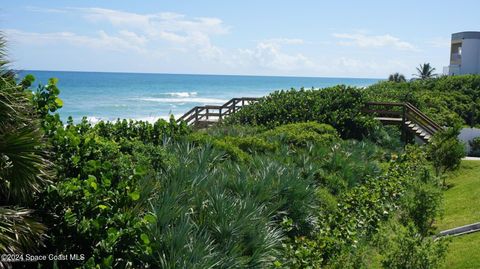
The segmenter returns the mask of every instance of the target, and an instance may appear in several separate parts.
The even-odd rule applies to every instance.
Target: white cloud
[[[85,18],[91,22],[96,23],[103,22],[107,22],[116,27],[127,29],[136,29],[147,33],[154,36],[161,32],[168,32],[186,35],[194,33],[201,33],[207,35],[227,34],[229,30],[221,19],[208,17],[187,18],[185,15],[171,12],[165,12],[145,14],[141,14],[101,8],[71,8],[71,10],[78,11]]]
[[[55,17],[64,16],[68,13],[69,18],[77,17],[77,24],[83,22],[83,32],[74,32],[62,31],[62,25],[55,31],[44,33],[9,29],[6,33],[14,46],[18,43],[23,50],[17,54],[17,58],[24,58],[28,66],[26,53],[39,50],[28,49],[36,46],[43,51],[42,56],[55,55],[55,44],[62,54],[72,58],[67,62],[50,64],[64,65],[72,69],[94,70],[100,66],[105,71],[170,72],[258,74],[330,76],[372,76],[383,77],[388,73],[398,71],[409,74],[418,61],[418,53],[408,53],[418,49],[411,44],[391,35],[372,35],[365,31],[355,31],[349,33],[335,33],[330,40],[320,41],[307,41],[300,38],[279,37],[260,40],[249,46],[235,47],[221,47],[215,42],[217,37],[230,33],[230,27],[219,18],[205,17],[192,17],[182,14],[170,12],[152,12],[144,14],[101,8],[81,8],[45,9],[29,7],[30,12],[55,13]],[[374,50],[358,54],[359,48],[336,50],[337,44],[365,48],[390,48],[402,51],[400,56],[390,53],[386,57],[385,50]],[[49,67],[44,63],[42,67],[49,69],[60,69],[54,66]]]
[[[447,38],[444,38],[438,37],[426,42],[431,46],[437,48],[450,48],[451,44],[451,40]]]
[[[256,65],[273,70],[288,71],[310,68],[314,66],[313,62],[308,59],[307,57],[300,53],[296,54],[290,54],[283,52],[280,44],[278,43],[293,44],[289,42],[284,43],[285,39],[281,42],[277,41],[281,39],[276,39],[272,40],[266,40],[258,43],[255,49],[240,49],[237,59],[245,65]]]
[[[264,42],[266,42],[281,45],[301,45],[305,43],[306,42],[302,39],[296,38],[275,38],[271,39],[264,40]]]
[[[346,34],[348,33],[334,33],[334,37],[343,40],[338,42],[339,45],[346,46],[356,46],[364,48],[369,48],[390,47],[401,50],[407,50],[416,51],[416,47],[409,43],[398,38],[388,34],[384,35],[368,35],[364,33]]]
[[[305,44],[304,40],[297,38],[275,38],[264,40],[258,43],[255,48],[237,49],[229,49],[221,48],[213,44],[212,37],[229,33],[229,29],[220,18],[202,17],[190,18],[185,15],[171,12],[164,12],[145,14],[141,14],[101,8],[67,8],[60,11],[68,12],[78,15],[88,22],[102,27],[106,24],[113,29],[108,32],[103,30],[91,35],[82,35],[70,32],[36,33],[11,30],[7,33],[20,42],[33,42],[39,44],[63,42],[78,46],[85,46],[100,50],[131,51],[142,52],[146,54],[153,54],[160,50],[168,50],[198,58],[198,60],[223,64],[230,67],[241,66],[248,68],[256,68],[260,67],[264,69],[285,71],[301,69],[314,66],[312,62],[303,54],[287,53],[282,50],[282,46],[291,46]],[[31,8],[32,11],[50,12],[48,10]]]
[[[32,12],[49,13],[65,13],[66,11],[62,9],[46,8],[37,7],[33,6],[26,6],[25,9]]]
[[[211,39],[213,35],[220,35],[228,33],[228,28],[221,19],[208,17],[188,18],[182,14],[167,12],[144,14],[140,14],[100,8],[77,8],[73,10],[79,11],[89,21],[95,23],[107,22],[118,29],[123,29],[119,33],[130,33],[127,35],[121,34],[124,38],[135,38],[143,44],[147,43],[154,47],[163,47],[157,42],[167,42],[174,46],[176,51],[197,51],[202,59],[206,60],[210,59],[218,59],[222,55],[222,50],[212,44]]]
[[[127,51],[132,50],[145,52],[149,47],[150,53],[154,54],[161,50],[174,50],[178,52],[195,52],[201,59],[206,60],[210,59],[217,60],[223,54],[222,49],[215,46],[211,40],[212,36],[225,34],[229,33],[229,28],[219,18],[203,17],[189,18],[182,14],[167,12],[144,14],[101,8],[80,8],[46,9],[34,7],[30,7],[26,10],[37,12],[55,13],[60,12],[70,13],[82,17],[88,22],[94,24],[101,29],[107,24],[112,30],[100,30],[94,34],[84,35],[68,32],[36,33],[13,30],[9,33],[18,41],[32,42],[33,41],[42,43],[50,41],[64,42],[107,50]]]
[[[83,16],[85,18],[90,21],[95,23],[98,22],[107,21],[113,25],[119,27],[126,27],[124,26],[133,27],[149,27],[151,15],[144,15],[128,12],[119,11],[115,10],[100,8],[71,8],[68,10],[76,11],[80,12]]]
[[[113,36],[108,34],[103,31],[99,31],[93,36],[80,35],[70,32],[37,33],[21,31],[13,29],[6,29],[4,31],[10,40],[15,43],[38,45],[47,45],[56,44],[64,42],[74,46],[91,48],[99,50],[122,51],[130,51],[143,52],[142,43],[144,43],[141,37],[136,36],[134,33],[123,31],[117,36]]]

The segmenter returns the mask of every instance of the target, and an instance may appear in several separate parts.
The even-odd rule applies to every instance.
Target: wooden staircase
[[[431,140],[432,136],[437,132],[443,129],[443,128],[432,120],[417,108],[409,103],[373,102],[369,102],[365,104],[364,113],[373,114],[377,120],[381,121],[384,124],[394,124],[401,125],[404,135],[408,131],[427,143]]]
[[[206,128],[214,124],[223,120],[227,116],[237,112],[242,109],[243,106],[251,104],[258,101],[261,98],[247,97],[243,97],[241,98],[234,98],[230,100],[224,104],[220,106],[209,105],[201,106],[197,106],[193,108],[187,112],[176,121],[179,122],[184,121],[188,125],[192,126],[196,128]]]

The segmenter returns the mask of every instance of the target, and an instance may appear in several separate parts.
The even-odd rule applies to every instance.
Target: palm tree
[[[389,81],[398,83],[401,82],[406,82],[406,79],[404,75],[397,72],[396,73],[389,75],[388,81],[389,79]]]
[[[433,73],[436,69],[431,66],[430,63],[423,63],[425,64],[420,64],[419,67],[416,68],[417,72],[418,73],[413,75],[421,79],[428,79],[433,78],[437,76],[437,74]]]
[[[49,176],[49,162],[43,157],[44,153],[42,149],[42,135],[38,121],[34,116],[33,108],[22,86],[16,85],[13,72],[8,68],[8,62],[6,55],[5,39],[0,32],[0,232],[0,254],[31,252],[39,248],[44,237],[45,227],[32,217],[32,210],[21,208],[29,205],[29,203],[47,181]],[[0,261],[0,269],[5,266]]]

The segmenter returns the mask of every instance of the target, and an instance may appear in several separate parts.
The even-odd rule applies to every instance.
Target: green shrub
[[[232,143],[232,139],[223,138],[215,138],[210,136],[206,133],[202,132],[195,132],[187,137],[187,141],[195,143],[195,145],[200,146],[208,145],[223,151],[228,157],[234,160],[241,161],[245,161],[250,160],[250,156],[236,145],[237,144]]]
[[[379,233],[380,241],[380,249],[383,257],[382,264],[384,268],[403,269],[419,269],[440,268],[444,261],[447,252],[448,242],[444,239],[436,240],[430,237],[424,237],[417,232],[415,225],[411,224],[404,226],[389,223],[391,224],[383,226]]]
[[[220,149],[226,152],[228,156],[236,160],[244,161],[250,159],[250,156],[247,154],[273,152],[279,147],[276,144],[269,142],[262,138],[254,136],[233,137],[231,136],[223,136],[214,137],[205,132],[194,132],[187,137],[187,140],[196,144],[196,145],[200,145],[211,144],[214,148]]]
[[[331,126],[326,124],[322,124],[314,122],[306,122],[302,123],[296,123],[279,126],[271,130],[265,132],[260,135],[266,139],[270,138],[277,138],[283,143],[291,144],[299,146],[304,146],[308,143],[327,144],[339,140],[338,134],[336,130]]]
[[[262,153],[273,152],[278,149],[278,145],[270,142],[267,142],[266,140],[259,137],[254,136],[242,137],[232,137],[228,136],[224,138],[226,142],[235,145],[245,152],[254,153],[252,152]]]
[[[377,123],[372,118],[362,114],[362,110],[365,100],[363,97],[362,90],[355,88],[342,85],[318,90],[302,90],[279,91],[272,93],[256,103],[245,107],[237,113],[227,118],[225,123],[234,124],[245,124],[266,126],[271,128],[282,125],[292,123],[315,121],[332,125],[340,134],[344,138],[355,138],[359,139],[369,134]]]
[[[207,129],[201,131],[205,131],[209,135],[215,138],[228,136],[235,137],[255,136],[258,134],[267,130],[267,128],[260,126],[246,125],[236,124],[226,125],[228,124],[219,123]]]
[[[470,151],[470,156],[476,157],[480,157],[480,137],[477,137],[475,138],[469,142],[471,148]]]
[[[426,80],[417,80],[405,83],[399,83],[381,82],[368,87],[365,91],[365,98],[370,101],[409,102],[413,104],[439,124],[449,126],[454,126],[460,124],[466,124],[473,126],[480,124],[480,75],[462,75],[458,76],[442,76],[437,78]]]
[[[275,268],[322,268],[324,261],[322,255],[322,248],[318,241],[310,239],[306,237],[295,237],[292,239],[288,239],[284,245],[283,243],[283,255],[280,259],[276,260],[273,264]]]
[[[454,170],[458,168],[460,164],[461,160],[465,155],[465,149],[463,144],[458,140],[458,136],[460,133],[460,127],[453,127],[448,129],[441,131],[435,134],[428,145],[428,149],[429,157],[434,165],[437,176],[444,172]]]
[[[370,143],[353,141],[343,141],[329,145],[319,145],[308,147],[308,158],[301,155],[299,159],[305,167],[309,167],[317,186],[326,188],[334,195],[339,195],[349,189],[357,185],[362,184],[371,176],[378,176],[381,172],[379,160],[383,157],[378,147]]]
[[[148,122],[128,120],[118,120],[115,122],[107,122],[101,121],[92,127],[94,132],[101,136],[115,141],[124,140],[138,140],[147,143],[152,143],[155,145],[162,145],[166,139],[177,139],[190,133],[190,130],[183,121],[179,124],[172,118],[168,121],[161,119],[152,124]]]
[[[225,140],[216,139],[214,140],[213,140],[212,144],[214,147],[223,151],[234,160],[241,161],[246,161],[250,159],[250,157],[247,153],[243,151],[236,145],[232,144]]]
[[[314,194],[309,181],[300,177],[299,171],[293,167],[285,168],[283,164],[257,155],[248,165],[227,160],[221,158],[222,153],[214,148],[206,146],[191,148],[186,145],[173,145],[168,149],[176,156],[180,156],[178,165],[173,165],[157,178],[151,178],[147,185],[152,197],[149,202],[152,206],[152,212],[156,220],[154,224],[150,225],[147,233],[153,252],[151,257],[155,257],[153,263],[156,267],[169,268],[179,267],[194,268],[202,268],[214,266],[224,268],[244,268],[249,267],[264,268],[270,265],[278,255],[283,238],[277,223],[285,217],[292,219],[292,227],[298,232],[303,230],[303,225],[311,219],[314,210],[312,206]]]
[[[404,182],[405,194],[403,197],[399,209],[399,220],[405,225],[409,223],[415,224],[415,228],[423,237],[430,236],[434,231],[433,222],[440,215],[443,192],[438,177],[433,176],[427,160],[427,154],[422,147],[414,146],[406,146],[406,153],[403,158],[415,169],[415,175],[408,181]]]
[[[405,214],[402,219],[404,223],[411,221],[422,236],[428,236],[434,232],[432,226],[435,220],[439,215],[441,209],[442,197],[443,193],[436,178],[431,176],[428,170],[426,168],[421,176],[407,184],[407,190],[402,202],[402,213]]]

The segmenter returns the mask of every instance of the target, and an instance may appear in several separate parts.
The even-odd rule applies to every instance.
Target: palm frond
[[[40,223],[36,221],[31,217],[32,211],[27,209],[19,208],[0,207],[0,253],[4,254],[7,253],[19,253],[32,252],[38,250],[38,248],[42,246],[42,241],[45,237],[46,227]]]
[[[425,63],[420,65],[416,68],[417,72],[417,74],[413,74],[413,75],[422,79],[428,79],[433,78],[437,76],[434,72],[436,69],[431,66],[430,63]]]
[[[0,77],[4,78],[8,78],[10,80],[14,78],[15,73],[9,68],[10,62],[7,57],[7,46],[5,37],[1,31],[0,34]]]
[[[4,161],[8,165],[0,170],[0,196],[4,201],[21,202],[30,201],[33,193],[38,193],[41,187],[46,183],[49,176],[48,167],[50,163],[44,157],[44,153],[41,147],[41,132],[37,129],[32,129],[31,126],[24,126],[20,128],[14,128],[10,126],[0,125],[0,156]]]

